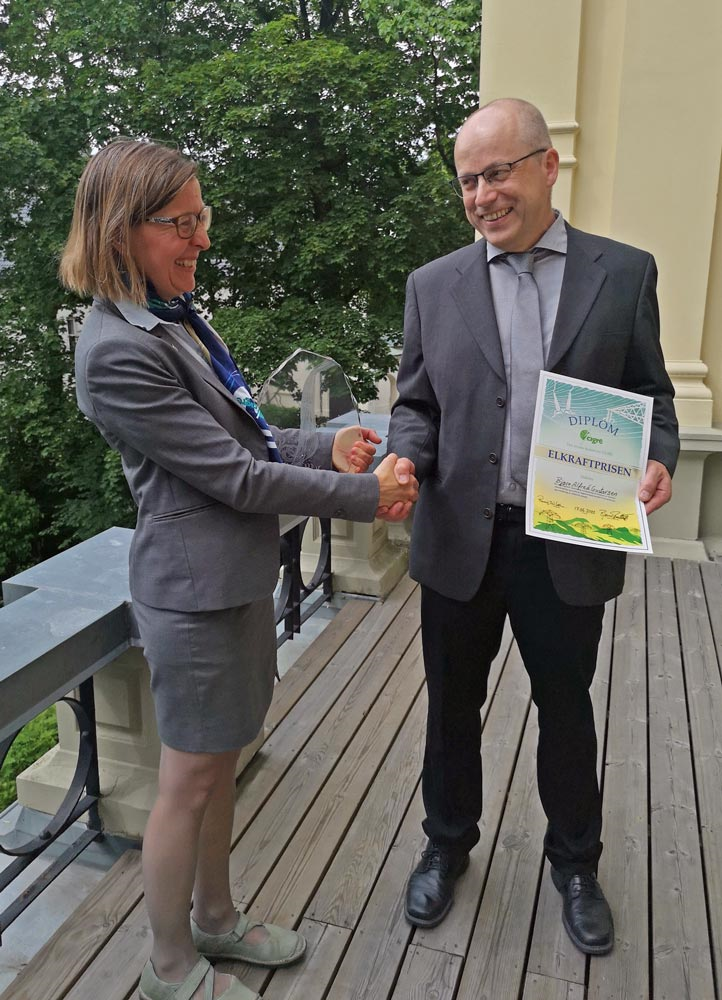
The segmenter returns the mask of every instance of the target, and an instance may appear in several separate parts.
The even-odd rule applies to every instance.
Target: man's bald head
[[[542,114],[536,106],[525,100],[514,98],[502,98],[490,102],[471,114],[462,125],[457,136],[457,143],[466,139],[480,128],[490,119],[506,119],[515,132],[520,141],[532,148],[549,147],[553,145],[546,122]]]
[[[558,176],[559,156],[552,144],[544,118],[535,106],[524,100],[506,98],[491,102],[472,114],[459,129],[454,151],[458,182],[463,199],[465,213],[472,226],[493,245],[506,252],[523,252],[531,248],[555,220],[550,194]]]

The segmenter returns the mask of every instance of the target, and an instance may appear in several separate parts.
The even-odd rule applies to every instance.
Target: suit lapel
[[[187,345],[181,338],[176,344],[176,335],[164,325],[162,321],[144,308],[131,303],[119,304],[96,298],[93,303],[103,311],[107,311],[124,322],[143,330],[163,341],[174,350],[187,353],[194,370],[211,387],[232,403],[235,410],[243,413],[245,418],[265,442],[265,438],[257,423],[244,406],[240,405],[233,395],[220,381],[214,371],[192,347],[189,339]]]
[[[498,329],[493,303],[486,253],[486,241],[482,239],[475,244],[478,253],[472,254],[469,262],[463,266],[456,266],[457,273],[450,286],[450,291],[469,331],[481,350],[490,366],[500,378],[505,378],[505,370]]]
[[[255,432],[259,434],[264,439],[263,434],[255,420],[248,411],[245,406],[241,405],[233,395],[221,382],[209,365],[202,359],[198,357],[198,372],[207,384],[222,395],[226,399],[230,401],[237,412],[241,412],[246,420],[249,421]]]
[[[237,408],[239,405],[233,395],[222,383],[216,375],[214,371],[202,358],[198,358],[199,361],[198,370],[205,382],[214,389],[222,394],[225,398],[231,400]],[[245,412],[244,406],[239,408]]]
[[[593,238],[587,238],[577,230],[567,225],[568,244],[565,268],[558,309],[546,367],[552,371],[567,351],[579,332],[597,297],[607,275],[603,266],[598,262],[602,255],[602,251]]]
[[[226,388],[206,361],[197,353],[191,345],[190,338],[188,344],[182,343],[176,343],[176,337],[159,322],[153,330],[149,331],[174,349],[188,355],[188,361],[194,371],[213,389],[231,402],[235,410],[241,412],[259,434],[263,437],[262,433],[256,422],[244,406],[240,405],[231,392]]]

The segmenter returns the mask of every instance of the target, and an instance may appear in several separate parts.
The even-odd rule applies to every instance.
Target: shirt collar
[[[567,235],[566,226],[561,212],[554,208],[555,220],[537,242],[534,247],[563,254],[567,253]],[[507,253],[487,241],[487,262]]]
[[[126,321],[132,325],[149,331],[154,329],[162,322],[159,318],[155,316],[146,308],[126,300],[114,302],[116,307]]]

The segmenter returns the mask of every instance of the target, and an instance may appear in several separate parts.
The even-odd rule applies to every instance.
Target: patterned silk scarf
[[[175,298],[168,302],[161,299],[149,282],[147,308],[152,314],[161,320],[183,325],[190,328],[208,353],[211,367],[220,382],[231,392],[238,404],[244,408],[255,421],[265,438],[270,461],[283,462],[272,433],[258,405],[252,397],[250,390],[230,353],[218,336],[194,308],[191,293],[184,293],[182,297]]]

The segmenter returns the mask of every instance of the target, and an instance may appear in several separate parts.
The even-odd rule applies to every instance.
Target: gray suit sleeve
[[[124,444],[200,491],[238,511],[253,513],[312,515],[367,521],[373,520],[379,497],[378,479],[372,475],[346,475],[255,459],[194,397],[164,362],[153,343],[124,338],[105,337],[88,347],[79,374],[79,399],[83,410],[95,422],[111,445]]]
[[[314,432],[310,433],[293,428],[287,428],[281,429],[272,425],[271,429],[284,462],[308,468],[332,470],[332,454],[334,434],[322,432]]]
[[[420,317],[414,273],[407,280],[404,325],[404,345],[397,380],[398,398],[392,409],[387,450],[414,461],[417,478],[421,481],[434,472],[436,467],[440,416],[439,406],[425,367]]]

